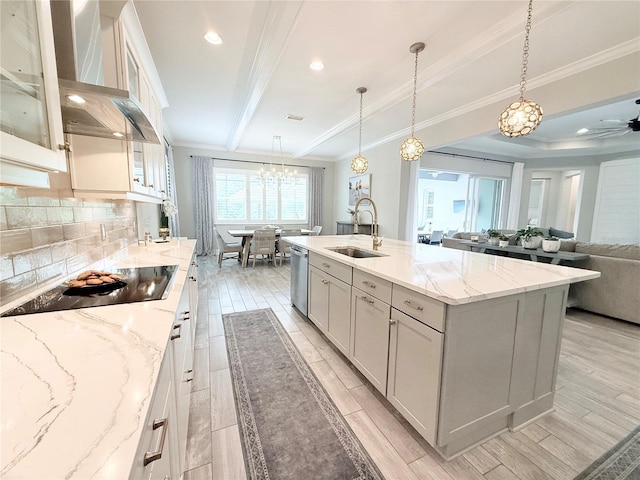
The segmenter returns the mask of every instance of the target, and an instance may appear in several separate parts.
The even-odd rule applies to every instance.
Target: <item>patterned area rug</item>
[[[225,333],[247,474],[250,479],[297,480],[304,479],[325,480],[383,480],[383,477],[302,357],[271,309],[264,309],[223,315]]]
[[[575,478],[575,480],[640,480],[640,426],[633,431],[623,440],[597,460],[589,467]]]

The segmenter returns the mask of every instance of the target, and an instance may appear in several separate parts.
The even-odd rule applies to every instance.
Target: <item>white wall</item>
[[[218,151],[200,148],[184,147],[173,147],[178,204],[181,235],[191,238],[195,238],[194,202],[193,191],[192,156],[205,156],[234,161],[247,161],[268,163],[274,160],[268,156]],[[313,167],[324,167],[323,200],[323,233],[335,233],[334,200],[334,164],[330,162],[321,162],[302,159],[291,159],[284,157],[284,163],[288,164]]]

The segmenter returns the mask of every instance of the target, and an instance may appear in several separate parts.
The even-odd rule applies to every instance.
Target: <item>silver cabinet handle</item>
[[[370,304],[373,304],[374,302],[374,300],[370,299],[369,298],[365,296],[361,296],[360,298]]]
[[[176,330],[177,328],[178,332],[171,335],[170,339],[173,340],[180,338],[181,334],[181,326],[179,323],[178,325],[174,325],[173,329]]]
[[[329,284],[330,282],[328,280],[322,279],[322,283],[325,284]]]
[[[194,377],[193,376],[190,378],[188,378],[184,381],[188,382],[193,381]],[[186,374],[193,373],[193,369],[187,369],[189,370],[185,371]]]
[[[152,462],[161,458],[166,436],[168,425],[168,421],[167,417],[162,419],[155,419],[153,422],[153,431],[163,426],[163,430],[160,439],[160,443],[157,451],[153,452],[146,452],[144,456],[143,465],[145,466]]]
[[[421,311],[423,310],[423,306],[414,304],[409,300],[405,300],[404,303],[405,304],[410,307],[415,309],[419,311]]]
[[[330,264],[326,263],[323,262],[322,265],[323,266],[326,268],[330,268],[331,266]]]
[[[391,318],[392,319],[389,319],[390,326],[391,325],[393,325],[397,323],[397,321],[396,320]]]
[[[374,289],[376,288],[376,284],[372,283],[368,281],[363,281],[362,284],[369,287]]]

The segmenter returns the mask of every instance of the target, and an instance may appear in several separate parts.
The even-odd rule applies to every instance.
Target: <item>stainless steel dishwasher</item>
[[[307,316],[308,310],[308,250],[292,244],[291,249],[291,299],[292,305],[296,307],[301,313]]]

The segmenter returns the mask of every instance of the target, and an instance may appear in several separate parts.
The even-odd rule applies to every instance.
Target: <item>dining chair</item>
[[[285,241],[283,241],[283,237],[292,236],[297,236],[301,235],[301,229],[282,229],[280,233],[280,237],[278,241],[278,251],[280,259],[280,265],[282,266],[283,259],[287,253],[290,254],[291,250],[291,244]]]
[[[214,227],[214,236],[216,244],[216,249],[218,256],[218,264],[220,268],[224,258],[224,254],[229,253],[238,253],[237,257],[240,261],[242,254],[242,245],[239,243],[227,243],[222,237],[220,233],[216,227]],[[227,257],[230,258],[236,258],[234,257]]]
[[[255,263],[257,255],[267,255],[272,261],[275,266],[275,255],[276,251],[275,244],[276,240],[275,229],[258,229],[254,231],[250,246],[250,255],[253,255],[253,266],[255,269]]]
[[[318,225],[317,225],[312,228],[312,232],[308,235],[312,236],[316,236],[319,235],[323,227]]]
[[[430,235],[428,243],[431,244],[437,244],[439,245],[442,241],[443,234],[443,230],[434,230]]]

